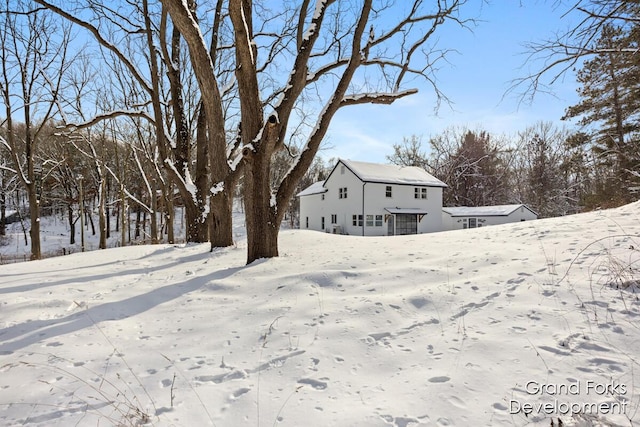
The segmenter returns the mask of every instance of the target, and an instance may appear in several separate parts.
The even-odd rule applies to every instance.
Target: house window
[[[352,222],[353,226],[362,226],[363,224],[363,216],[361,215],[352,215]]]
[[[469,218],[469,228],[476,228],[477,226],[477,219],[475,218]]]
[[[321,200],[325,200],[325,194],[322,194],[321,196]]]
[[[366,215],[366,225],[367,227],[371,227],[374,226],[374,216],[372,215]]]
[[[306,217],[306,227],[308,230],[309,226],[309,217]]]
[[[343,175],[345,172],[345,166],[341,166],[341,174]]]
[[[342,187],[344,188],[339,188],[339,199],[346,199],[347,197],[347,187]]]
[[[385,193],[387,198],[391,198],[392,196],[392,187],[390,186],[386,186],[386,193]]]
[[[383,225],[383,216],[381,215],[375,215],[375,226],[378,227],[382,227]]]
[[[427,199],[427,188],[423,188],[417,187],[415,188],[414,189],[414,198],[417,199]]]
[[[337,216],[336,214],[332,214],[331,217],[331,223],[333,224],[337,224]]]
[[[321,229],[324,230],[325,228],[325,217],[321,217]]]

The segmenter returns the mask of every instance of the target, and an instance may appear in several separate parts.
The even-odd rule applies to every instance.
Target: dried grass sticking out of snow
[[[54,258],[36,262],[0,266],[0,425],[135,425],[432,426],[493,426],[558,425],[558,419],[566,426],[629,425],[640,422],[640,379],[638,375],[640,303],[636,291],[640,258],[639,202],[621,208],[555,219],[423,235],[386,238],[340,236],[304,231],[281,232],[281,257],[244,266],[245,244],[209,253],[207,245],[129,247]]]

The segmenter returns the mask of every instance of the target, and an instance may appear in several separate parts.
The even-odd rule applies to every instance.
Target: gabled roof
[[[325,181],[318,181],[303,190],[296,195],[298,197],[311,195],[324,193],[328,191],[327,188],[322,187],[324,186]]]
[[[447,185],[427,172],[423,169],[418,167],[408,167],[395,165],[364,162],[340,159],[329,175],[328,179],[333,174],[340,164],[342,164],[358,177],[363,182],[408,185],[439,187],[447,187]]]
[[[521,207],[524,207],[535,215],[538,215],[524,204],[512,204],[510,205],[482,206],[480,207],[468,207],[464,206],[458,207],[443,207],[442,210],[450,215],[454,217],[481,216],[507,216],[514,212]]]

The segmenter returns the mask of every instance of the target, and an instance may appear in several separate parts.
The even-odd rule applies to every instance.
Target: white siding
[[[346,165],[340,161],[323,185],[327,192],[320,194],[303,194],[306,192],[318,190],[310,187],[301,193],[300,200],[300,229],[306,229],[308,220],[308,229],[333,232],[336,227],[341,233],[352,235],[383,236],[388,234],[388,220],[392,215],[385,208],[413,209],[426,212],[418,223],[418,233],[441,231],[442,225],[442,187],[401,183],[364,182]],[[421,189],[427,189],[427,199],[421,197]],[[414,196],[416,187],[420,191],[418,199]],[[391,187],[391,197],[387,197],[387,187]],[[367,225],[368,215],[373,221],[373,225]],[[326,221],[322,230],[322,216]],[[335,224],[331,222],[334,214],[336,218]],[[346,188],[346,197],[343,196]]]
[[[537,217],[532,211],[523,206],[522,206],[507,215],[480,215],[458,216],[452,216],[448,213],[443,211],[442,216],[442,224],[443,230],[452,230],[463,229],[465,221],[468,225],[470,218],[475,218],[480,226],[485,226],[498,225],[516,222],[535,220]]]
[[[384,219],[388,218],[389,213],[384,208],[400,208],[423,209],[427,212],[418,224],[418,233],[423,233],[440,231],[442,226],[442,219],[441,215],[442,205],[442,188],[438,187],[427,187],[427,199],[415,198],[415,188],[425,188],[425,187],[406,185],[396,185],[373,183],[367,183],[365,186],[365,195],[366,199],[365,210],[365,215],[377,215],[382,214]],[[385,219],[382,227],[365,227],[365,235],[387,235],[387,223]],[[392,198],[386,198],[386,186],[392,186]]]
[[[362,215],[362,194],[363,182],[347,168],[339,164],[337,168],[324,185],[327,190],[325,194],[325,199],[326,205],[325,210],[329,217],[329,223],[332,214],[337,215],[337,225],[340,226],[344,234],[358,235],[362,235],[362,227],[352,225],[352,215]],[[347,198],[340,198],[340,188],[347,189]],[[342,169],[344,167],[344,174]]]
[[[300,197],[300,229],[306,229],[320,231],[326,231],[321,228],[321,218],[325,216],[325,228],[328,227],[330,220],[325,213],[326,207],[326,203],[322,198],[323,194],[315,194],[303,196]],[[308,228],[307,225],[307,219],[308,221]]]

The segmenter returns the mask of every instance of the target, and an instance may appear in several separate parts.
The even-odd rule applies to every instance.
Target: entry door
[[[393,236],[395,233],[394,221],[395,215],[389,215],[388,218],[388,236]]]

